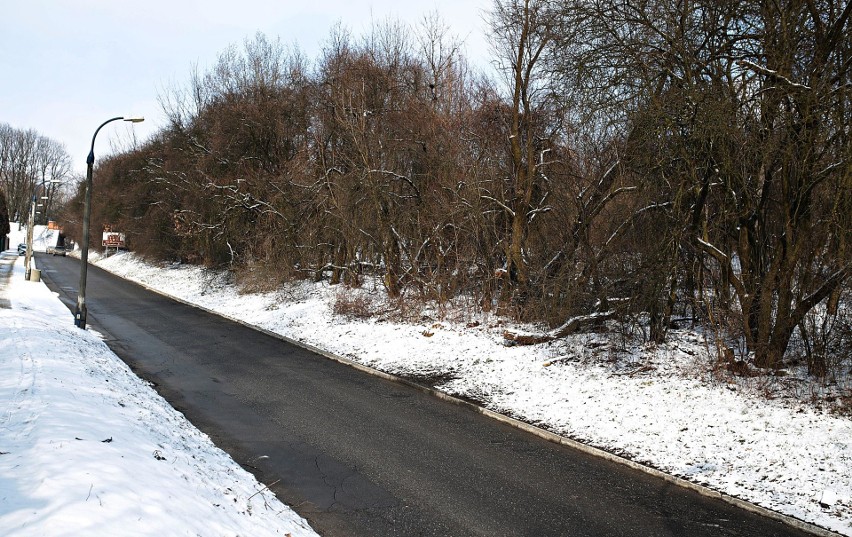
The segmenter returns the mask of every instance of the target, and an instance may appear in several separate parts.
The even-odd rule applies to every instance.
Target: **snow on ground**
[[[56,246],[59,238],[59,231],[54,229],[50,229],[46,226],[41,225],[33,226],[33,236],[32,241],[33,251],[38,252],[46,252],[48,247],[52,247]],[[18,230],[18,224],[13,222],[9,224],[12,228],[10,235],[10,248],[15,249],[19,243],[26,243],[26,228],[24,227]]]
[[[693,331],[675,332],[671,343],[657,347],[617,343],[618,336],[599,334],[580,335],[547,345],[508,348],[502,344],[503,322],[494,317],[454,322],[427,315],[417,324],[394,322],[388,318],[354,319],[333,314],[339,291],[325,283],[295,283],[270,293],[240,294],[227,276],[186,265],[150,265],[127,253],[97,260],[100,267],[177,298],[326,350],[389,373],[439,382],[438,388],[448,393],[476,399],[487,407],[774,510],[852,536],[852,422],[788,398],[763,399],[754,392],[773,388],[713,377],[707,342]],[[363,291],[364,300],[381,306],[381,292]]]
[[[5,288],[0,281],[0,296],[12,304],[4,309],[0,299],[0,527],[4,536],[67,535],[95,535],[316,536],[305,521],[282,503],[161,398],[153,389],[132,373],[93,332],[76,329],[68,309],[43,284],[24,281],[23,257],[8,257],[1,262],[14,264]]]

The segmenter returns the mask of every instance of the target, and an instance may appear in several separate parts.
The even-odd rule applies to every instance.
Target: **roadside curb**
[[[189,306],[263,333],[269,336],[294,345],[339,363],[379,378],[407,386],[455,405],[474,411],[497,421],[539,437],[550,442],[567,446],[592,456],[622,465],[658,478],[677,486],[694,491],[706,497],[717,499],[729,504],[820,537],[844,537],[842,534],[772,510],[673,475],[604,450],[551,432],[536,426],[491,410],[433,388],[393,374],[387,373],[325,350],[267,329],[210,309],[169,294],[139,282],[133,282],[147,290]]]

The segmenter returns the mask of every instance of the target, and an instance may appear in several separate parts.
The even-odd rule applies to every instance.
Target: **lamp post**
[[[31,206],[27,224],[27,239],[26,246],[25,269],[25,280],[29,281],[31,273],[31,266],[33,243],[33,231],[35,215],[35,192],[34,190],[31,200]]]
[[[85,301],[88,259],[89,235],[89,229],[91,205],[93,165],[95,160],[94,149],[95,140],[100,129],[110,122],[121,120],[129,122],[136,123],[144,121],[143,117],[128,117],[118,116],[104,122],[96,129],[92,138],[90,153],[87,158],[87,170],[83,222],[83,236],[81,248],[81,269],[78,296],[75,314],[75,325],[85,330],[87,318],[87,307]]]
[[[45,182],[43,182],[34,186],[31,198],[31,207],[27,227],[27,247],[25,261],[25,280],[29,280],[31,275],[31,266],[33,251],[33,230],[35,223],[36,206],[37,202],[36,192],[40,185],[44,189]],[[52,179],[46,182],[52,184],[60,183],[61,181],[57,179]]]

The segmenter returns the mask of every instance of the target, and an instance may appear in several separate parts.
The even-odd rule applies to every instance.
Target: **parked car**
[[[65,247],[63,246],[51,246],[47,248],[46,253],[51,254],[54,256],[58,255],[61,256],[65,256],[67,252]]]
[[[17,248],[18,254],[19,256],[26,255],[27,249],[27,245],[24,243],[20,243]]]

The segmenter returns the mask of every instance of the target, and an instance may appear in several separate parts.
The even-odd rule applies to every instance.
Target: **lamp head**
[[[144,121],[144,117],[140,116],[135,116],[137,117],[129,117],[123,118],[123,121],[135,123],[139,123]]]

